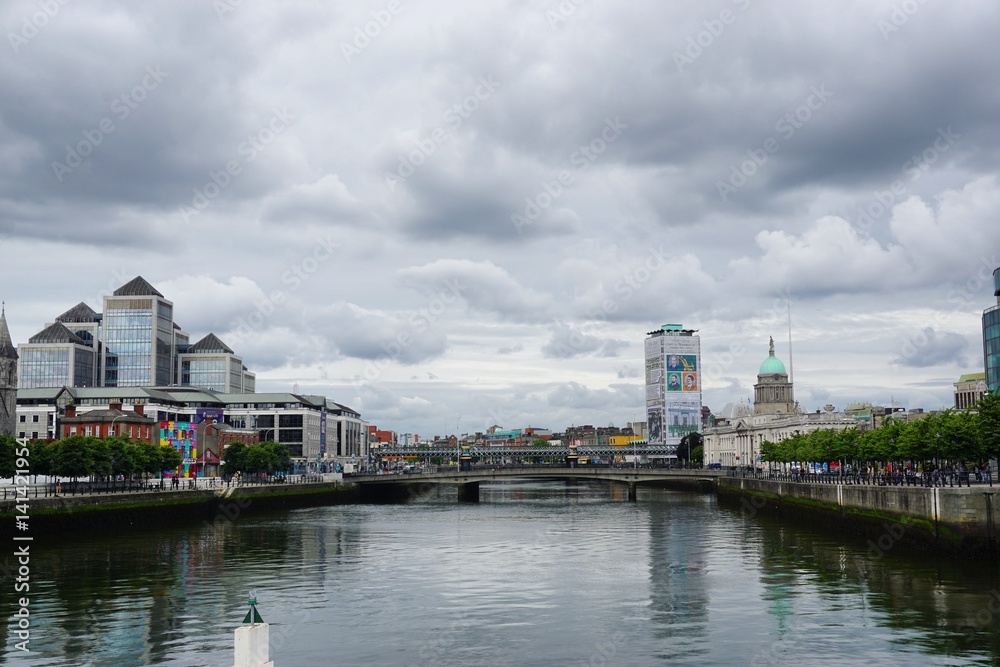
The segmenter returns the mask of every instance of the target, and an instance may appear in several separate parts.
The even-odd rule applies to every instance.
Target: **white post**
[[[249,625],[241,625],[234,631],[234,667],[274,667],[274,662],[269,659],[269,626],[266,622]]]

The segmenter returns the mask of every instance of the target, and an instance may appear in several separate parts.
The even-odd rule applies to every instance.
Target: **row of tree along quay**
[[[855,429],[840,431],[826,429],[792,436],[779,442],[763,441],[760,449],[762,461],[767,462],[769,467],[745,472],[753,475],[794,480],[841,481],[856,483],[942,485],[975,481],[993,483],[988,461],[1000,457],[1000,396],[988,393],[971,410],[959,411],[951,409],[912,421],[888,420],[878,428],[862,431]]]
[[[67,478],[71,481],[51,482],[42,489],[42,494],[128,491],[169,488],[165,481],[178,472],[183,460],[179,451],[171,446],[131,440],[120,435],[103,438],[75,435],[59,440],[50,441],[36,440],[28,442],[31,475],[37,483],[38,476]],[[286,446],[272,441],[256,444],[233,443],[226,450],[222,469],[228,480],[238,474],[242,481],[273,480],[277,474],[291,470],[291,458]],[[0,478],[13,478],[15,471],[17,440],[9,436],[0,436]],[[37,485],[34,496],[39,493]]]

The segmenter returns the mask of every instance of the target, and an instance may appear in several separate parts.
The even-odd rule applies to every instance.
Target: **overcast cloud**
[[[560,429],[571,424],[623,424],[642,415],[642,342],[647,332],[671,321],[698,328],[703,341],[704,402],[714,409],[748,397],[770,335],[787,365],[788,299],[792,303],[795,394],[806,410],[864,400],[931,409],[949,405],[958,375],[982,370],[981,311],[994,303],[988,277],[1000,263],[1000,80],[1000,6],[995,2],[835,2],[534,0],[250,3],[233,0],[125,3],[14,0],[0,7],[0,289],[14,341],[23,342],[81,299],[99,310],[100,296],[141,274],[174,302],[176,320],[195,339],[214,331],[258,373],[258,389],[327,394],[381,427],[424,435],[530,425]]]

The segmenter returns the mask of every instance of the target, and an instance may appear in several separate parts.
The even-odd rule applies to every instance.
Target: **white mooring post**
[[[274,662],[269,659],[269,625],[263,621],[256,609],[256,597],[252,592],[248,601],[250,608],[242,624],[234,631],[234,667],[274,667]]]

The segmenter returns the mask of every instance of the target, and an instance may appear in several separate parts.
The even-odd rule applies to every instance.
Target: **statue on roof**
[[[773,336],[771,336],[769,341],[769,355],[771,356],[775,356],[774,343]]]

